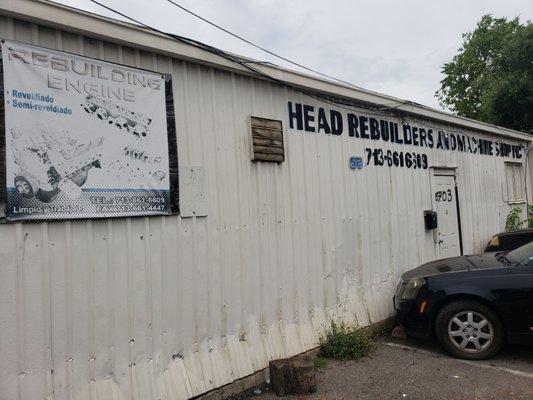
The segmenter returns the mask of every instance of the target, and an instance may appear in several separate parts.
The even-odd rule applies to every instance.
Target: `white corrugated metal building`
[[[391,296],[400,273],[436,257],[481,251],[491,235],[503,229],[509,208],[526,206],[526,180],[532,181],[525,160],[531,141],[530,135],[470,120],[368,91],[323,80],[267,64],[253,64],[254,68],[279,81],[275,83],[235,62],[146,29],[39,0],[0,0],[0,37],[172,75],[180,177],[180,214],[170,216],[25,223],[3,223],[0,227],[0,399],[187,399],[264,369],[269,360],[298,354],[316,346],[320,335],[333,319],[364,327],[393,316]],[[254,161],[251,117],[283,121],[283,162]],[[437,210],[440,226],[435,230],[425,230],[424,210]]]

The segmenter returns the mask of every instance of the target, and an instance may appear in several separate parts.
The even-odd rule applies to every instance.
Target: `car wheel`
[[[33,197],[34,193],[32,185],[30,183],[25,177],[21,176],[16,176],[14,180],[15,187],[17,191],[20,195],[24,197],[29,198]]]
[[[436,318],[435,325],[436,334],[439,341],[446,351],[458,358],[471,359],[485,359],[494,356],[500,349],[503,343],[504,333],[503,327],[497,315],[486,305],[476,301],[470,300],[459,300],[445,305],[439,312]]]

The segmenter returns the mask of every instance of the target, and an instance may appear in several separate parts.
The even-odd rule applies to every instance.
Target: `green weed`
[[[320,339],[321,357],[330,358],[343,361],[354,359],[358,359],[368,355],[373,351],[376,345],[369,335],[360,329],[348,328],[343,325],[339,326],[332,322],[331,329]]]
[[[318,369],[325,367],[327,362],[326,358],[319,356],[313,359],[314,367]]]

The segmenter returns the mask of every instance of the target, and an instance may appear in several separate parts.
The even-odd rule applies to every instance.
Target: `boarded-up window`
[[[252,145],[252,161],[260,161],[281,162],[285,161],[284,152],[283,129],[281,121],[255,117],[251,117]]]
[[[525,193],[525,182],[523,166],[521,163],[508,162],[506,165],[506,180],[507,186],[508,202],[524,202],[526,198]]]

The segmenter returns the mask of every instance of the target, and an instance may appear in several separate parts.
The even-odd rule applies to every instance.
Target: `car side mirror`
[[[425,210],[424,212],[424,216],[425,226],[426,230],[432,230],[437,228],[438,224],[437,212],[432,210]]]

